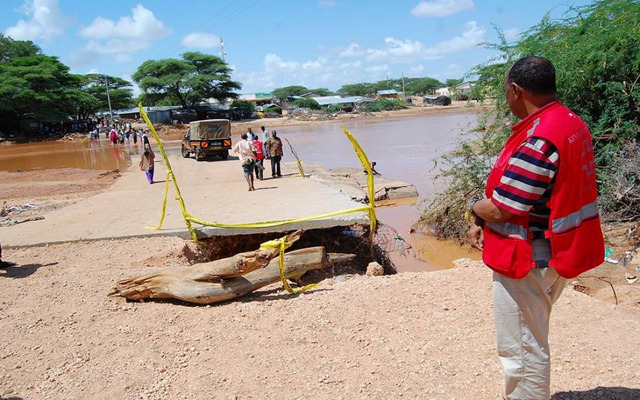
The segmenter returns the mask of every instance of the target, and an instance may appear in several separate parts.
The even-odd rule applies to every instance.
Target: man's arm
[[[471,210],[474,215],[475,215],[485,221],[492,222],[503,222],[511,218],[514,214],[508,211],[498,207],[489,199],[483,199],[476,201]]]

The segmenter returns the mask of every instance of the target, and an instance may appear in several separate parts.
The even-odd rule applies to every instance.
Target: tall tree
[[[345,96],[370,96],[374,95],[377,90],[374,84],[368,83],[357,83],[355,84],[350,84],[344,85],[336,92],[339,94]]]
[[[83,89],[85,90],[99,101],[99,109],[108,109],[109,100],[113,109],[127,108],[133,106],[132,83],[124,79],[116,77],[99,74],[88,74],[83,76],[84,82]],[[107,84],[109,96],[107,97]]]
[[[292,85],[294,86],[290,86],[274,89],[272,92],[273,97],[281,101],[286,101],[287,97],[294,96],[300,96],[310,91],[304,86],[296,85]]]
[[[29,118],[39,120],[52,119],[59,120],[67,117],[73,110],[74,97],[78,96],[79,82],[77,77],[69,74],[69,68],[63,64],[55,57],[43,55],[40,48],[29,41],[16,41],[10,38],[0,35],[0,117],[2,126],[10,126],[15,129],[18,125],[19,120]]]
[[[211,98],[221,101],[235,99],[239,96],[233,91],[241,89],[241,84],[231,80],[230,75],[231,70],[223,60],[219,57],[196,52],[183,53],[183,59],[148,60],[143,63],[132,76],[133,79],[143,91],[142,98],[153,103],[153,105],[163,102],[178,102],[182,107],[186,108]]]

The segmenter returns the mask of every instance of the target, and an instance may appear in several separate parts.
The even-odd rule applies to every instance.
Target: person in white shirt
[[[248,191],[254,191],[254,179],[253,172],[255,164],[254,152],[251,144],[248,140],[248,134],[244,132],[241,136],[242,140],[237,143],[233,148],[233,153],[238,153],[242,164],[244,175],[249,187]]]

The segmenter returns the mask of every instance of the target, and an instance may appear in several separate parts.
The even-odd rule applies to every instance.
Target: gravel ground
[[[500,399],[502,374],[495,350],[491,305],[491,272],[477,263],[464,261],[451,270],[377,277],[349,275],[323,281],[317,288],[298,296],[289,295],[276,283],[240,300],[215,306],[195,306],[177,302],[134,303],[106,296],[116,281],[162,268],[189,265],[181,238],[149,238],[112,241],[84,242],[5,250],[4,259],[18,264],[0,271],[0,332],[0,398],[7,399],[269,399],[281,398],[304,399]],[[553,360],[552,387],[555,399],[640,399],[640,309],[631,301],[616,306],[568,288],[555,306],[551,326]]]

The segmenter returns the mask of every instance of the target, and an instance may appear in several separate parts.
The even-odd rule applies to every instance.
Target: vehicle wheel
[[[187,146],[182,145],[182,148],[181,153],[184,158],[189,158],[190,154],[190,153],[186,147]]]
[[[229,154],[228,150],[226,150],[226,151],[220,154],[221,158],[224,160],[226,160],[227,159]]]
[[[202,161],[203,158],[200,152],[196,150],[195,155],[196,160],[198,161]]]

